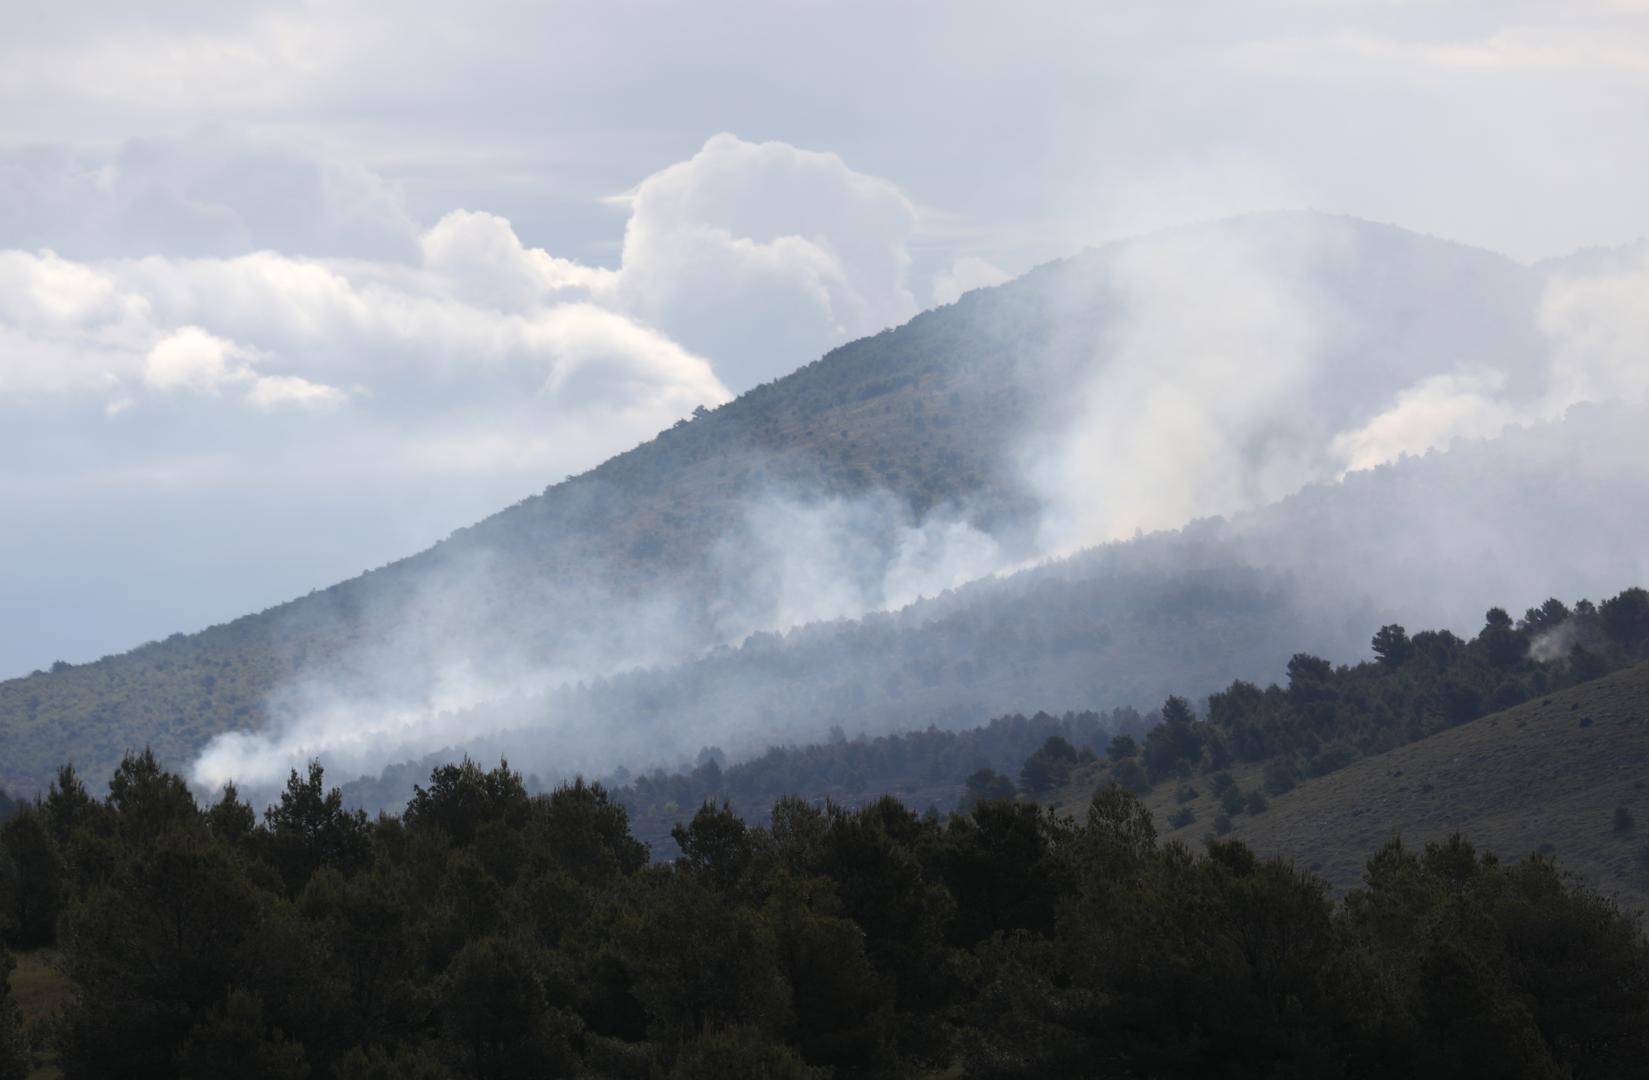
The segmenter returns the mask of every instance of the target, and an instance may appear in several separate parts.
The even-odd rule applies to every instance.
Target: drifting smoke
[[[1288,213],[1241,219],[1121,244],[1096,266],[1059,284],[1075,295],[1062,306],[1076,311],[1099,295],[1112,316],[1091,323],[1070,319],[1086,337],[1057,343],[1080,366],[1063,370],[1061,393],[1023,453],[1024,469],[1044,503],[1045,547],[1061,551],[1266,505],[1313,484],[1448,444],[1457,437],[1494,435],[1510,421],[1558,416],[1573,396],[1546,410],[1532,407],[1549,348],[1536,324],[1540,292],[1524,268],[1490,255],[1346,219]]]
[[[1231,516],[1216,529],[1234,562],[1291,574],[1306,605],[1474,632],[1485,608],[1524,596],[1609,594],[1649,573],[1649,560],[1634,541],[1649,524],[1641,499],[1649,474],[1649,424],[1642,410],[1649,379],[1649,244],[1533,272],[1497,256],[1347,219],[1287,214],[1235,220],[1120,245],[1098,266],[1065,282],[1064,311],[1080,311],[1098,292],[1113,315],[1085,327],[1086,339],[1061,342],[1064,352],[1089,359],[1023,446],[1021,461],[1041,500],[1043,549],[1062,553],[1211,515]],[[1447,469],[1380,474],[1392,463],[1446,450],[1455,458]]]
[[[1208,619],[1180,626],[1181,650],[1161,658],[1162,681],[1275,676],[1275,649],[1324,641],[1345,660],[1361,654],[1380,620],[1474,630],[1487,605],[1609,592],[1649,575],[1633,539],[1649,532],[1649,424],[1640,404],[1649,385],[1649,248],[1594,266],[1524,267],[1488,254],[1354,221],[1284,214],[1207,226],[1118,245],[965,298],[951,311],[997,323],[1001,340],[1042,342],[1017,372],[1028,408],[999,464],[1035,499],[1034,521],[1004,529],[964,506],[914,513],[909,499],[883,490],[851,496],[801,489],[759,489],[693,518],[690,493],[674,493],[658,514],[703,555],[632,579],[577,545],[580,505],[597,514],[602,500],[561,502],[563,523],[536,523],[545,555],[537,563],[461,545],[405,579],[417,598],[351,599],[352,636],[277,693],[265,731],[219,736],[195,762],[193,780],[207,787],[231,778],[264,789],[312,756],[348,776],[456,748],[482,747],[568,771],[659,764],[703,744],[749,747],[811,736],[925,663],[933,686],[970,679],[972,713],[948,699],[940,715],[977,721],[1002,699],[1026,708],[1150,703],[1094,699],[1143,682],[1096,686],[1072,666],[1058,679],[982,670],[995,648],[981,632],[953,636],[912,660],[929,626],[946,619],[988,623],[1008,592],[974,588],[942,603],[917,599],[1118,538],[1225,514],[1182,535],[1123,544],[1109,563],[1088,558],[1027,571],[1021,593],[1123,561],[1169,580],[1223,566],[1265,573],[1246,597],[1288,595],[1266,611],[1270,636],[1217,671],[1191,655]],[[1096,635],[1135,619],[1143,592],[1103,613]],[[806,701],[800,672],[828,668],[831,692]],[[885,722],[918,727],[936,715],[905,710]],[[1013,303],[1033,306],[1038,324],[1014,322]]]
[[[1071,377],[1077,389],[1047,437],[1029,446],[1027,470],[1046,506],[1046,543],[1052,550],[1067,551],[1145,530],[1176,527],[1196,517],[1231,512],[1278,499],[1314,479],[1312,451],[1320,451],[1322,418],[1300,407],[1310,383],[1319,376],[1325,326],[1344,316],[1332,299],[1306,295],[1315,283],[1306,277],[1301,288],[1267,267],[1260,240],[1240,230],[1223,237],[1196,230],[1124,247],[1098,269],[1099,283],[1119,314],[1097,326],[1096,341],[1068,343],[1073,355],[1087,359]],[[1314,232],[1294,238],[1296,263],[1322,238]],[[1095,281],[1073,282],[1084,293],[1093,292]]]
[[[285,683],[270,705],[277,722],[264,731],[227,733],[212,740],[193,765],[192,780],[206,788],[231,780],[258,791],[280,783],[293,765],[315,757],[347,775],[375,772],[385,765],[519,728],[525,703],[547,690],[669,664],[742,643],[755,634],[898,608],[994,572],[1004,561],[1001,545],[954,510],[931,513],[918,523],[893,497],[881,492],[852,499],[770,495],[745,502],[740,519],[713,544],[705,574],[692,585],[658,585],[639,594],[604,580],[526,575],[488,550],[460,555],[431,576],[415,578],[416,600],[404,607],[398,597],[358,620],[378,633],[325,662],[314,675]],[[620,741],[599,729],[582,733],[583,741],[611,746]],[[618,759],[595,753],[588,759],[610,769]],[[473,711],[481,703],[501,703],[491,712]]]
[[[710,603],[718,643],[736,643],[759,631],[777,631],[814,622],[856,618],[869,612],[896,610],[1004,567],[1002,544],[953,511],[929,515],[918,525],[903,504],[884,491],[863,498],[805,501],[793,497],[765,499],[745,507],[743,528],[719,541],[713,554],[720,585]]]
[[[1546,663],[1568,655],[1582,639],[1581,627],[1571,619],[1554,628],[1536,636],[1531,640],[1528,652],[1529,658],[1537,662]]]

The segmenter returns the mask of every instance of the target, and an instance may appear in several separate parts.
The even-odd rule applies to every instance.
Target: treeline
[[[702,802],[727,803],[750,823],[765,823],[768,809],[781,795],[853,807],[890,793],[916,809],[947,813],[982,798],[1048,798],[1080,775],[1140,792],[1207,774],[1227,820],[1214,825],[1223,835],[1233,815],[1264,810],[1267,796],[1463,722],[1602,675],[1649,656],[1649,593],[1634,586],[1597,605],[1581,600],[1571,607],[1553,598],[1515,622],[1502,608],[1489,611],[1482,632],[1468,641],[1446,630],[1409,633],[1400,625],[1387,625],[1373,636],[1374,661],[1339,667],[1308,653],[1296,653],[1287,666],[1287,684],[1264,687],[1238,680],[1196,707],[1186,697],[1170,696],[1161,708],[1144,715],[1133,709],[1005,716],[973,729],[848,738],[840,730],[826,743],[770,748],[759,757],[729,765],[717,747],[705,747],[691,769],[608,776],[608,789],[630,814],[632,831],[661,855],[674,854],[671,828]],[[434,757],[344,784],[345,801],[369,808],[396,807],[439,759]],[[1240,763],[1265,764],[1263,785],[1240,791],[1225,771]],[[537,776],[527,776],[529,792],[544,789]]]
[[[104,800],[91,797],[72,770],[3,827],[5,939],[15,948],[55,942],[75,996],[49,1028],[23,1034],[10,1004],[0,999],[0,1077],[19,1076],[36,1048],[50,1048],[67,1077],[460,1077],[811,1078],[864,1076],[1077,1077],[1637,1076],[1649,1050],[1649,946],[1635,921],[1536,857],[1509,867],[1457,840],[1416,853],[1393,843],[1370,861],[1365,887],[1337,905],[1313,877],[1220,840],[1201,853],[1157,840],[1149,814],[1121,788],[1103,789],[1078,821],[1020,802],[985,800],[945,820],[919,816],[890,797],[853,810],[780,799],[767,827],[750,827],[730,810],[706,805],[676,831],[682,858],[656,865],[629,832],[626,812],[600,786],[577,783],[533,797],[517,773],[465,763],[438,768],[399,818],[349,812],[315,766],[259,819],[232,789],[206,808],[146,753],[123,761]]]
[[[1156,538],[998,579],[985,579],[901,611],[754,635],[737,648],[718,649],[696,660],[489,703],[450,718],[450,731],[481,731],[414,763],[396,763],[377,776],[345,784],[346,797],[371,811],[401,807],[430,768],[465,755],[492,762],[505,755],[525,773],[556,781],[622,763],[634,769],[692,770],[698,750],[713,742],[738,761],[763,753],[770,745],[819,741],[832,725],[874,736],[936,726],[950,730],[977,727],[989,718],[1042,708],[1053,714],[1153,702],[1186,687],[1219,687],[1236,675],[1276,670],[1302,641],[1356,647],[1301,619],[1279,575],[1231,566],[1201,567],[1185,539]]]
[[[633,834],[649,845],[657,858],[677,853],[671,830],[704,802],[728,805],[749,823],[764,824],[775,801],[789,795],[818,806],[827,801],[850,808],[892,793],[912,807],[942,814],[958,808],[970,798],[963,778],[977,772],[1012,769],[1052,738],[1092,753],[1103,750],[1116,733],[1143,734],[1148,722],[1134,709],[1122,708],[1104,712],[1072,712],[1057,717],[1044,713],[999,717],[977,728],[955,731],[936,728],[894,735],[849,737],[838,727],[824,743],[771,747],[759,757],[729,765],[719,747],[703,747],[693,768],[671,773],[661,769],[635,776],[622,768],[606,781],[612,799],[625,807]],[[411,764],[389,768],[378,778],[348,782],[342,788],[346,803],[367,807],[394,805],[397,792],[413,789],[422,776]],[[524,783],[531,794],[545,790],[538,777],[528,775]]]
[[[748,822],[764,824],[775,801],[789,794],[816,806],[828,802],[847,807],[865,804],[890,793],[914,809],[941,814],[957,809],[968,797],[961,778],[978,771],[1021,761],[1052,738],[1095,750],[1104,747],[1116,732],[1143,731],[1144,719],[1133,709],[1117,709],[1108,713],[1082,712],[1056,717],[1043,713],[1000,717],[977,729],[947,732],[934,727],[909,734],[848,739],[838,728],[830,742],[799,747],[774,747],[759,757],[724,768],[718,754],[706,752],[691,773],[638,775],[615,789],[614,797],[626,806],[639,836],[670,836],[672,828],[686,813],[705,802],[728,806]]]
[[[1289,790],[1303,779],[1331,773],[1361,757],[1379,753],[1649,658],[1649,592],[1634,586],[1597,605],[1582,599],[1572,607],[1552,598],[1515,621],[1503,608],[1490,609],[1480,634],[1467,641],[1446,630],[1410,634],[1400,625],[1385,625],[1372,637],[1373,661],[1339,667],[1313,654],[1296,653],[1287,665],[1288,685],[1261,687],[1243,680],[1209,696],[1200,718],[1186,698],[1170,697],[1152,719],[1158,721],[1142,741],[1123,733],[1111,741],[1102,770],[1106,778],[1141,794],[1159,783],[1212,773],[1220,791],[1228,786],[1222,772],[1237,763],[1264,763],[1264,789],[1273,795]],[[1055,785],[1037,783],[1038,777],[1073,765],[1065,748],[1055,745],[1033,755],[1020,775],[1027,794],[1037,795]],[[1240,800],[1233,796],[1227,810],[1240,813]]]

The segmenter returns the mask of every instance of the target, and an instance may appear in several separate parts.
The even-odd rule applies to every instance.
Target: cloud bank
[[[144,476],[172,477],[206,457],[239,472],[233,491],[200,487],[198,514],[217,516],[239,501],[282,499],[298,513],[337,513],[329,528],[353,540],[351,557],[301,564],[306,545],[293,541],[253,554],[206,617],[219,620],[282,598],[257,583],[328,581],[404,553],[563,474],[580,471],[751,385],[780,375],[836,345],[907,319],[916,309],[906,280],[915,209],[894,184],[852,170],[835,155],[717,135],[691,157],[650,176],[617,200],[629,213],[617,266],[590,265],[526,243],[500,214],[454,209],[425,227],[412,222],[396,185],[281,144],[243,144],[210,130],[191,137],[128,143],[106,159],[35,150],[0,157],[0,311],[0,430],[0,452],[38,466],[0,480],[9,502],[30,517],[30,493],[50,485],[54,505],[78,491],[88,508],[121,469],[125,491],[139,499]],[[135,583],[90,636],[77,612],[59,611],[0,640],[0,662],[14,669],[126,646],[189,622],[176,601],[189,555],[167,536],[209,536],[214,526],[174,519],[155,523],[151,549],[177,561],[151,570],[152,596]],[[79,572],[43,548],[21,552],[34,582],[16,600]],[[430,522],[412,536],[381,523],[388,517]],[[49,445],[73,423],[76,451],[61,455]],[[291,563],[289,573],[257,567],[259,557]]]

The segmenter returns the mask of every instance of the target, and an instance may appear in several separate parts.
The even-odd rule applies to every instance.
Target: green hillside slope
[[[1416,845],[1463,832],[1479,847],[1511,860],[1535,851],[1551,853],[1601,891],[1640,909],[1649,906],[1649,662],[1464,725],[1364,761],[1274,798],[1267,814],[1237,818],[1234,833],[1260,852],[1289,856],[1344,889],[1359,882],[1364,854],[1395,834]],[[1616,821],[1616,808],[1624,806],[1637,826]]]
[[[1343,890],[1358,886],[1368,855],[1394,836],[1415,847],[1461,832],[1476,846],[1511,861],[1533,852],[1550,853],[1600,891],[1636,909],[1649,908],[1649,662],[1440,732],[1351,765],[1272,797],[1265,813],[1233,816],[1231,836],[1244,841],[1258,853],[1289,858]],[[1198,846],[1219,811],[1210,785],[1199,781],[1200,795],[1183,804],[1174,796],[1178,785],[1160,784],[1146,799],[1165,835]],[[1230,770],[1237,785],[1245,791],[1259,788],[1263,768],[1253,765]],[[1093,785],[1077,783],[1054,799],[1074,808]],[[1177,830],[1168,819],[1184,805],[1198,818]],[[1625,806],[1632,825],[1616,821],[1616,808]]]
[[[1392,622],[1466,629],[1479,613],[1510,595],[1606,597],[1640,560],[1635,520],[1649,504],[1649,474],[1599,467],[1649,428],[1649,412],[1590,410],[1567,421],[1425,456],[1317,487],[1248,515],[1102,546],[1012,575],[977,581],[896,612],[766,634],[697,660],[495,702],[455,714],[442,744],[406,749],[386,744],[377,760],[393,764],[384,784],[361,787],[367,806],[399,805],[432,764],[466,751],[482,761],[502,757],[539,776],[604,775],[615,766],[674,769],[712,744],[739,760],[778,742],[820,741],[831,727],[872,736],[934,725],[955,730],[1018,710],[1074,711],[1153,706],[1172,693],[1198,699],[1240,680],[1276,679],[1303,643],[1335,663],[1365,658],[1373,630]],[[1249,745],[1250,753],[1296,752],[1299,773],[1374,754],[1438,728],[1548,692],[1546,683],[1514,690],[1523,675],[1477,655],[1469,668],[1473,692],[1455,701],[1440,687],[1382,712],[1353,692],[1344,730],[1333,732],[1309,720],[1280,746]],[[1497,537],[1496,556],[1449,537]],[[1544,558],[1559,543],[1573,561]],[[1627,652],[1610,662],[1617,666],[1647,654]],[[1419,710],[1404,724],[1385,714]],[[1444,660],[1453,647],[1434,638]]]

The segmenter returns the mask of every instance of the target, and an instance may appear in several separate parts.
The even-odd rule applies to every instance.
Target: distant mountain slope
[[[457,533],[428,551],[277,607],[193,634],[178,635],[99,661],[0,682],[0,783],[20,791],[39,787],[57,759],[71,757],[95,775],[109,771],[123,749],[150,743],[165,760],[181,764],[216,732],[256,727],[268,719],[268,696],[283,679],[324,667],[339,652],[407,619],[416,619],[420,587],[445,574],[470,574],[475,563],[486,562],[484,592],[466,631],[494,616],[500,635],[511,630],[510,598],[535,580],[592,579],[633,594],[702,562],[738,494],[762,484],[847,493],[880,486],[920,508],[966,496],[984,507],[1012,508],[1018,495],[995,472],[990,456],[1018,415],[1013,394],[1003,394],[1001,338],[974,333],[975,319],[924,315],[898,332],[850,344],[783,380],[757,388],[732,403]]]
[[[407,754],[387,734],[366,760],[413,763],[350,786],[351,798],[371,808],[399,806],[434,765],[466,753],[485,762],[506,756],[514,766],[550,782],[577,773],[602,777],[618,766],[641,770],[677,767],[708,745],[742,761],[772,745],[823,740],[831,728],[869,737],[924,728],[963,729],[1021,708],[1061,712],[1159,701],[1177,686],[1215,687],[1276,670],[1288,657],[1291,643],[1335,629],[1302,613],[1284,579],[1239,566],[1143,568],[1136,548],[1122,548],[1080,563],[1065,563],[1003,581],[984,581],[905,611],[757,636],[742,646],[681,664],[484,704],[441,720],[451,740],[434,754]],[[347,778],[361,769],[355,757],[332,755],[336,775]]]
[[[1267,813],[1234,817],[1232,834],[1259,853],[1290,858],[1343,890],[1358,885],[1368,855],[1396,834],[1413,847],[1461,832],[1477,846],[1510,861],[1534,852],[1550,853],[1596,888],[1639,910],[1649,908],[1649,663],[1641,663],[1598,680],[1552,694],[1365,759],[1272,798]],[[1178,831],[1164,825],[1166,834],[1195,844],[1208,831],[1216,811],[1207,792],[1188,804],[1200,820]],[[1168,791],[1157,791],[1151,801],[1162,826],[1177,804]],[[1615,810],[1626,806],[1635,826],[1617,829]],[[1232,770],[1240,786],[1257,787],[1257,778]]]
[[[1008,712],[1151,708],[1172,692],[1198,698],[1239,678],[1269,683],[1303,642],[1339,663],[1366,658],[1371,628],[1393,621],[1473,632],[1486,609],[1510,596],[1606,597],[1624,580],[1649,580],[1649,554],[1637,540],[1649,530],[1649,471],[1620,467],[1649,451],[1649,410],[1586,408],[1567,420],[1456,447],[1319,486],[1252,513],[1101,547],[1006,577],[979,581],[900,611],[762,635],[702,658],[494,702],[441,720],[450,741],[435,754],[398,753],[393,732],[372,752],[381,760],[419,762],[386,785],[359,788],[367,804],[395,805],[434,762],[466,752],[486,761],[505,753],[516,766],[545,777],[680,764],[708,744],[739,758],[777,742],[818,740],[832,725],[871,736],[928,726],[967,727]]]
[[[1033,551],[1040,505],[1019,458],[1027,435],[1064,421],[1071,388],[1107,361],[1132,297],[1118,267],[1161,250],[1182,261],[1235,238],[1301,296],[1322,304],[1336,330],[1315,355],[1298,422],[1327,433],[1361,421],[1400,388],[1432,371],[1492,360],[1520,379],[1537,367],[1540,274],[1498,256],[1383,226],[1312,215],[1278,215],[1224,223],[1114,246],[1047,266],[858,342],[467,529],[425,552],[262,613],[95,662],[0,683],[0,786],[36,790],[65,757],[95,776],[107,773],[123,750],[151,743],[163,759],[180,767],[215,734],[265,728],[278,712],[308,708],[282,696],[328,682],[394,690],[445,708],[475,704],[476,693],[442,697],[435,676],[457,665],[484,686],[576,683],[685,659],[764,623],[730,617],[725,607],[767,586],[741,577],[745,517],[761,500],[871,499],[883,518],[870,545],[886,555],[893,525],[948,515],[1000,543],[1004,560]],[[1229,282],[1186,265],[1185,317],[1218,300]]]

